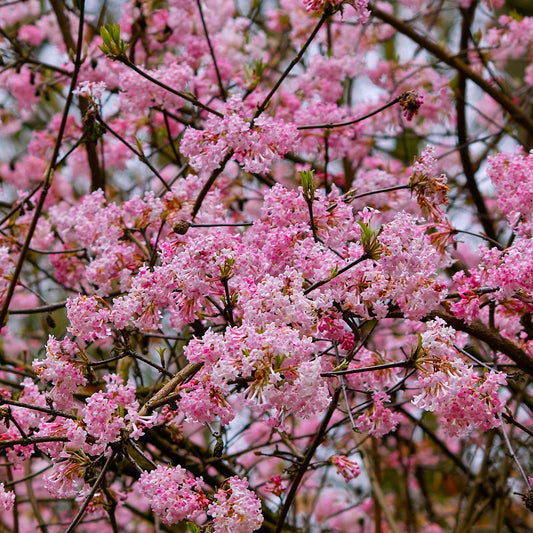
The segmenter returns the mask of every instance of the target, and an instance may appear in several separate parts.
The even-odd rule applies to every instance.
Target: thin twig
[[[80,523],[84,515],[86,510],[98,488],[102,482],[106,473],[110,466],[111,462],[114,458],[116,452],[112,452],[107,458],[105,463],[100,472],[89,493],[86,497],[77,514],[64,533],[72,533]]]
[[[263,101],[258,107],[254,116],[254,120],[260,116],[265,110],[274,94],[275,94],[282,83],[292,70],[300,61],[308,47],[314,39],[320,29],[329,17],[333,14],[333,10],[331,8],[327,8],[324,12],[321,18],[300,50],[296,56],[292,60],[275,84]]]
[[[414,29],[412,25],[400,19],[395,16],[380,9],[373,3],[369,3],[368,8],[373,16],[390,25],[395,29],[413,41],[421,46],[428,52],[436,57],[444,63],[459,72],[461,72],[469,79],[495,100],[501,107],[509,113],[513,121],[525,128],[529,132],[533,132],[533,119],[524,112],[523,108],[518,105],[507,95],[492,85],[490,81],[485,79],[466,65],[461,59],[454,57],[451,53],[420,33]]]
[[[223,114],[216,110],[199,101],[196,96],[177,90],[167,85],[148,74],[134,64],[134,63],[124,56],[117,59],[124,64],[146,79],[171,93],[182,98],[183,99],[204,110],[221,118],[224,118]]]
[[[275,533],[281,533],[283,529],[288,513],[293,502],[301,482],[317,449],[320,445],[325,435],[330,421],[336,409],[342,389],[340,387],[335,390],[326,413],[319,428],[318,429],[306,451],[303,459],[299,464],[295,475],[292,481],[290,489],[280,510],[276,526]]]
[[[202,24],[208,45],[210,53],[214,66],[221,96],[224,101],[226,98],[226,91],[224,87],[218,66],[216,58],[212,44],[209,35],[205,20],[201,3],[201,0],[197,0],[197,4],[199,11]]]
[[[317,282],[310,287],[304,291],[304,296],[316,289],[331,281],[348,270],[365,260],[369,257],[365,254],[360,257],[354,261],[342,268],[340,270],[330,277]]]
[[[363,116],[348,121],[337,123],[329,123],[314,125],[310,125],[300,126],[296,128],[299,130],[322,129],[332,129],[334,128],[352,125],[367,119],[381,112],[394,105],[399,101],[401,97],[399,96],[375,110]]]

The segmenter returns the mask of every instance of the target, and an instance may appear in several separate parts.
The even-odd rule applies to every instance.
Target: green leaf
[[[306,199],[310,201],[314,201],[314,195],[316,187],[314,181],[314,170],[305,170],[303,171],[299,171],[300,178],[302,183],[303,194]]]

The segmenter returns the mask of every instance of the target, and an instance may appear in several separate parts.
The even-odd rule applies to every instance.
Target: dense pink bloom
[[[532,140],[527,94],[533,83],[533,18],[516,12],[494,16],[505,0],[430,2],[422,0],[297,0],[261,1],[209,0],[122,1],[114,26],[101,26],[107,16],[94,1],[81,19],[77,8],[60,13],[47,2],[26,0],[0,4],[0,309],[16,271],[17,282],[0,335],[0,446],[5,456],[7,488],[0,482],[1,527],[31,531],[36,521],[62,528],[80,508],[86,513],[78,527],[89,533],[111,528],[126,533],[150,533],[161,522],[166,527],[218,533],[248,533],[273,526],[292,480],[303,474],[282,530],[387,531],[393,527],[387,505],[399,530],[437,531],[458,526],[449,511],[465,478],[477,475],[477,450],[497,458],[516,448],[516,462],[529,459],[520,434],[530,422],[523,374],[532,374],[528,357],[533,357],[533,154],[518,145]],[[358,456],[370,439],[384,477],[387,501],[377,501]],[[510,525],[527,530],[533,519],[501,491],[487,492]],[[424,484],[442,478],[442,455],[413,417],[422,418],[439,437],[440,451],[465,459],[465,473],[447,472],[445,484]],[[460,53],[477,88],[457,95],[457,26],[470,23],[467,46]],[[481,438],[507,419],[506,410],[516,419],[508,440]],[[388,13],[427,39],[417,42],[385,21]],[[75,62],[78,23],[84,24],[80,66]],[[472,172],[491,219],[487,221],[471,183]],[[489,478],[505,480],[497,471],[502,461],[487,462]],[[525,506],[533,507],[531,480],[525,476]],[[429,42],[439,42],[438,60],[449,65],[439,69]],[[461,106],[466,109],[467,142],[462,141]]]
[[[492,370],[481,377],[475,374],[473,367],[466,364],[462,359],[455,355],[453,345],[456,335],[453,329],[444,325],[442,320],[428,321],[428,330],[421,335],[420,350],[416,362],[419,372],[419,383],[423,390],[420,394],[414,396],[413,404],[422,409],[436,413],[439,417],[443,429],[448,435],[463,437],[476,428],[486,431],[499,425],[504,404],[500,399],[498,393],[501,386],[507,384],[504,373]]]
[[[486,431],[499,425],[504,405],[497,395],[501,386],[506,384],[505,376],[501,372],[491,371],[481,378],[474,374],[473,369],[457,358],[451,361],[443,361],[440,366],[441,370],[435,371],[431,374],[422,375],[419,380],[425,391],[413,398],[413,405],[425,410],[435,412],[439,417],[443,430],[450,436],[464,437],[475,428]]]
[[[447,294],[446,287],[436,278],[438,266],[445,267],[449,260],[432,245],[430,236],[425,234],[425,228],[417,223],[411,215],[404,212],[397,215],[392,222],[384,227],[379,237],[382,248],[380,259],[376,266],[366,274],[369,284],[360,295],[370,303],[376,316],[384,316],[391,301],[397,304],[408,318],[419,318],[436,307]]]
[[[214,494],[214,502],[209,505],[208,510],[208,515],[213,517],[213,522],[215,533],[250,533],[260,528],[263,521],[260,502],[253,492],[248,489],[248,483],[246,478],[231,477],[228,481],[229,488],[221,488]]]
[[[101,391],[93,394],[87,399],[83,412],[83,420],[86,432],[94,438],[94,443],[91,447],[91,454],[103,453],[108,444],[119,440],[121,430],[125,429],[129,420],[134,423],[139,420],[138,414],[139,404],[135,396],[135,388],[130,381],[125,386],[120,376],[109,374],[104,377],[106,384],[106,392]],[[135,439],[139,437],[142,432],[137,432]]]
[[[247,405],[265,410],[273,409],[276,415],[293,414],[299,417],[307,418],[325,409],[328,405],[329,393],[325,380],[320,375],[321,368],[319,360],[310,360],[314,350],[310,338],[300,338],[295,329],[268,325],[260,333],[253,327],[228,328],[224,338],[209,333],[202,341],[193,340],[187,347],[186,354],[190,362],[206,362],[196,381],[184,388],[180,406],[194,419],[200,418],[197,410],[201,405],[212,406],[199,412],[209,413],[207,420],[212,420],[213,413],[221,416],[223,424],[233,414],[223,396],[224,392],[229,390],[229,383],[238,379],[245,379],[248,384],[243,394]],[[190,412],[193,407],[197,415]]]
[[[258,173],[266,172],[274,161],[281,159],[288,151],[293,150],[297,147],[298,133],[294,125],[263,115],[252,121],[250,110],[246,110],[240,98],[231,97],[227,104],[227,112],[223,118],[212,116],[207,120],[204,131],[188,129],[185,133],[181,146],[183,153],[189,157],[191,164],[199,171],[209,174],[218,168],[224,157],[229,151],[233,151],[233,156],[243,167],[247,172]]]
[[[4,487],[4,483],[0,483],[0,509],[5,512],[8,512],[12,510],[14,505],[15,500],[15,496],[14,492],[10,491],[6,491]]]
[[[150,472],[145,472],[140,476],[138,485],[140,493],[149,499],[152,510],[159,516],[164,524],[171,525],[187,520],[195,522],[205,511],[209,502],[202,488],[202,479],[193,477],[191,473],[179,466],[172,467],[159,465],[156,469]]]
[[[391,400],[389,396],[383,392],[376,392],[373,397],[373,406],[362,415],[357,418],[356,423],[356,427],[361,431],[367,432],[374,437],[379,438],[395,430],[401,419],[401,415],[392,411],[390,408],[385,407],[385,403]]]
[[[70,322],[69,331],[74,335],[84,341],[91,341],[108,337],[111,333],[111,329],[108,323],[110,311],[103,300],[95,297],[81,296],[73,300],[69,299],[66,304],[67,314]]]
[[[487,173],[496,188],[498,206],[509,221],[509,223],[519,235],[529,236],[533,235],[533,154],[525,154],[521,148],[517,148],[512,154],[502,154],[489,158],[489,168]]]
[[[69,410],[73,408],[73,394],[77,391],[78,387],[86,384],[87,380],[83,373],[83,362],[79,359],[80,351],[79,347],[67,338],[59,342],[54,337],[50,337],[48,341],[46,349],[47,357],[42,361],[34,361],[32,365],[38,377],[43,381],[52,383],[54,386],[50,394],[57,408]]]

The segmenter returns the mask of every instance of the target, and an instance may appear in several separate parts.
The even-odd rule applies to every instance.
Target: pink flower
[[[235,476],[228,480],[229,487],[226,489],[219,489],[214,496],[214,502],[210,504],[207,511],[209,516],[213,517],[213,522],[215,533],[250,533],[260,528],[263,522],[263,517],[261,513],[261,502],[253,492],[248,489],[248,483],[246,478],[242,479]]]
[[[171,467],[159,465],[155,470],[141,474],[138,484],[140,493],[149,499],[152,510],[159,516],[164,524],[171,525],[187,520],[195,522],[207,508],[209,501],[202,489],[202,478],[196,478],[189,472],[180,466]]]
[[[53,467],[52,471],[45,474],[44,480],[44,484],[47,490],[54,496],[58,498],[64,498],[73,497],[79,494],[86,485],[84,478],[85,473],[92,463],[91,458],[81,450],[70,450],[62,453],[53,463]]]
[[[103,377],[107,384],[106,391],[100,391],[95,393],[86,400],[86,405],[83,411],[83,420],[87,433],[93,437],[95,442],[91,447],[91,454],[103,453],[108,444],[119,440],[121,430],[125,428],[128,420],[137,421],[137,415],[139,404],[135,396],[135,386],[129,381],[125,386],[119,375],[109,374]]]
[[[78,387],[85,385],[87,381],[83,373],[83,363],[78,357],[80,353],[79,347],[67,338],[60,342],[50,335],[46,348],[47,358],[41,361],[33,361],[32,365],[37,375],[42,381],[51,382],[54,386],[51,392],[51,396],[57,409],[71,409],[77,406],[73,398],[73,394],[77,391]]]
[[[95,297],[79,296],[78,298],[72,299],[68,299],[66,304],[67,314],[70,324],[68,331],[79,338],[84,341],[92,341],[96,339],[103,339],[111,335],[111,328],[109,322],[110,310],[105,301],[100,298]]]
[[[337,472],[343,476],[346,482],[348,482],[353,479],[354,479],[360,475],[360,469],[358,464],[349,460],[346,456],[342,455],[332,455],[328,460],[329,463],[335,465]]]
[[[356,423],[357,428],[361,431],[367,432],[374,437],[379,438],[396,429],[397,426],[401,419],[401,415],[384,406],[384,403],[390,400],[389,396],[383,392],[376,392],[373,397],[373,406],[362,415],[357,418]]]
[[[15,500],[15,493],[12,491],[6,491],[4,487],[4,483],[0,483],[0,510],[7,512],[11,511],[13,508]]]
[[[22,41],[24,41],[35,47],[39,46],[44,40],[46,36],[43,30],[37,26],[31,25],[25,25],[20,27],[18,31],[18,38]]]
[[[277,496],[282,496],[286,489],[288,485],[288,481],[282,479],[281,475],[277,475],[275,476],[271,476],[270,481],[265,484],[265,490]]]
[[[239,97],[233,96],[228,101],[226,106],[227,110],[226,115],[221,118],[212,115],[207,120],[203,131],[187,129],[180,146],[183,153],[189,157],[191,165],[201,172],[209,174],[218,168],[224,157],[229,151],[233,151],[233,158],[243,165],[243,169],[249,172],[256,173],[268,172],[273,162],[280,159],[288,152],[296,149],[299,137],[297,129],[293,124],[284,122],[265,115],[260,116],[252,122],[250,110],[245,109],[243,102]]]
[[[507,218],[510,224],[519,235],[528,236],[533,235],[533,153],[525,154],[520,146],[512,154],[505,154],[501,153],[489,159],[489,167],[487,174],[496,188],[498,206]]]
[[[427,322],[428,330],[421,335],[420,352],[417,356],[416,365],[420,373],[418,382],[424,390],[413,397],[412,403],[421,409],[436,413],[445,432],[451,436],[463,437],[475,429],[487,430],[496,427],[499,423],[504,404],[499,398],[498,393],[501,386],[506,384],[505,374],[492,370],[480,377],[474,373],[474,369],[454,354],[453,342],[455,333],[453,328],[444,326],[441,320]]]

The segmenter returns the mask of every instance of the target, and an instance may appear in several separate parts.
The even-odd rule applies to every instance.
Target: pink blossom
[[[401,419],[401,415],[384,406],[384,404],[390,400],[389,396],[383,392],[376,392],[373,397],[373,406],[362,415],[357,418],[356,423],[356,427],[361,431],[367,432],[371,435],[377,438],[381,438],[388,433],[395,430]]]
[[[100,101],[103,94],[107,87],[106,82],[96,82],[82,81],[74,92],[75,94],[87,97],[93,100]]]
[[[274,475],[276,476],[271,476],[270,481],[266,483],[264,487],[265,491],[269,492],[277,496],[282,496],[286,489],[288,485],[288,481],[282,479],[281,475]]]
[[[207,511],[209,516],[213,517],[213,522],[215,533],[250,533],[260,528],[263,522],[263,517],[261,513],[261,503],[254,493],[248,489],[248,482],[246,478],[241,479],[235,476],[228,480],[228,489],[221,488],[214,494],[214,502],[210,504]]]
[[[202,372],[197,378],[192,380],[181,388],[181,397],[179,403],[180,410],[185,414],[188,420],[200,423],[207,423],[212,422],[217,416],[222,425],[227,425],[235,416],[234,410],[226,398],[227,392],[227,387],[217,385],[210,377],[208,373]]]
[[[42,44],[46,36],[43,30],[37,26],[29,25],[24,25],[19,28],[18,33],[18,37],[19,39],[28,43],[32,46],[36,47]]]
[[[164,524],[171,525],[187,520],[192,521],[197,521],[206,509],[209,502],[202,489],[202,478],[196,478],[189,472],[180,466],[171,467],[159,465],[156,469],[150,472],[143,472],[139,479],[138,485],[140,493],[150,500],[151,508],[161,519]]]
[[[31,70],[26,66],[23,66],[18,73],[11,73],[7,81],[7,86],[16,99],[21,109],[26,110],[39,101],[40,97],[38,89],[41,77],[39,73]]]
[[[106,384],[106,392],[100,391],[93,394],[86,400],[86,405],[83,410],[83,420],[86,432],[93,437],[95,442],[91,447],[91,454],[102,453],[106,448],[107,444],[119,441],[121,430],[125,429],[129,419],[137,420],[136,414],[139,408],[139,404],[135,397],[135,388],[130,381],[125,386],[119,376],[110,373],[104,377]]]
[[[509,223],[519,235],[530,236],[533,232],[533,154],[525,154],[519,146],[512,154],[499,154],[489,159],[489,167],[487,174],[492,181],[496,188],[498,206],[509,221]]]
[[[243,165],[244,170],[254,173],[266,172],[274,161],[281,159],[288,151],[293,150],[297,147],[298,133],[294,125],[263,115],[252,121],[249,110],[245,109],[241,99],[235,96],[230,98],[227,104],[227,114],[222,118],[210,116],[206,122],[204,131],[188,129],[185,133],[181,146],[182,152],[189,157],[192,166],[208,175],[218,168],[224,157],[231,150],[235,159]]]
[[[60,342],[53,337],[49,337],[46,349],[47,358],[42,361],[34,361],[32,365],[37,375],[42,381],[51,382],[54,386],[51,392],[51,396],[55,404],[58,409],[71,409],[73,406],[73,395],[77,390],[79,386],[85,385],[87,381],[83,373],[83,363],[78,357],[80,354],[80,348],[74,343],[67,338]]]
[[[69,331],[70,332],[84,341],[91,341],[108,337],[111,333],[111,329],[109,325],[110,310],[104,300],[93,297],[81,296],[75,299],[68,299],[66,305],[68,318],[70,322]]]
[[[184,103],[183,99],[158,86],[134,71],[127,69],[122,69],[119,76],[119,85],[121,89],[121,108],[128,113],[133,113],[140,108],[148,109],[158,105],[165,107],[178,107]],[[167,64],[161,66],[154,70],[147,69],[146,73],[153,78],[168,86],[186,93],[193,78],[193,71],[191,67],[169,55]]]
[[[354,462],[349,460],[346,456],[340,455],[332,455],[327,461],[332,464],[336,467],[338,473],[342,475],[346,482],[356,478],[360,475],[360,469],[358,464]]]
[[[86,470],[91,466],[91,458],[81,450],[70,450],[62,453],[53,463],[53,467],[51,471],[46,473],[44,477],[44,485],[48,492],[58,498],[73,497],[79,494],[86,485],[84,478]]]
[[[463,437],[476,428],[486,431],[497,426],[500,421],[500,417],[505,405],[499,398],[498,393],[500,386],[507,384],[504,373],[492,370],[480,377],[475,374],[473,368],[455,355],[453,347],[455,333],[453,329],[445,326],[441,320],[428,322],[428,330],[422,334],[420,345],[421,352],[417,354],[416,365],[419,370],[419,384],[423,388],[422,392],[414,396],[412,401],[415,406],[435,413],[439,416],[443,429],[448,435]]]
[[[13,508],[15,501],[15,493],[12,491],[6,491],[4,487],[4,483],[0,483],[0,509],[5,512],[10,512]]]

